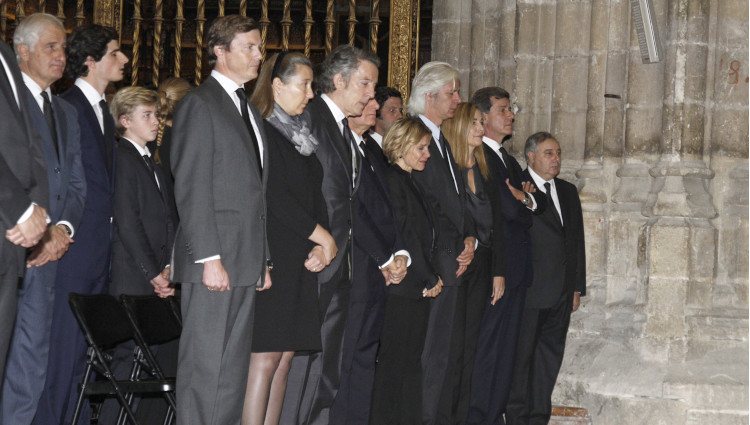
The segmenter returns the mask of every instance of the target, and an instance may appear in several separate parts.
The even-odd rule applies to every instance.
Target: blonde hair
[[[176,105],[192,88],[189,82],[185,79],[174,77],[170,77],[161,82],[157,91],[159,99],[158,109],[159,113],[159,132],[156,139],[157,145],[161,145],[165,126],[171,120]]]
[[[458,167],[464,169],[469,168],[470,161],[468,140],[469,138],[469,132],[472,126],[475,114],[479,111],[477,107],[470,103],[466,102],[462,102],[458,106],[453,117],[445,120],[441,125],[441,129],[451,148]],[[473,149],[473,154],[480,171],[485,180],[489,177],[489,169],[484,154],[484,150],[480,147]]]
[[[383,150],[390,163],[395,163],[399,157],[401,157],[407,153],[409,149],[416,145],[426,136],[431,136],[431,132],[422,121],[417,117],[407,116],[398,120],[394,123],[386,134],[383,141]]]
[[[114,96],[111,102],[110,111],[114,119],[116,128],[118,135],[122,136],[125,130],[121,125],[119,119],[123,116],[131,114],[137,107],[142,105],[149,106],[158,106],[158,96],[156,92],[142,87],[133,86],[120,89]]]

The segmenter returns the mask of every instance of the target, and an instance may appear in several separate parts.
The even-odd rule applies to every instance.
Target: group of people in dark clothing
[[[96,25],[76,29],[67,39],[61,22],[51,15],[34,14],[21,21],[14,37],[15,56],[0,43],[0,115],[0,160],[0,213],[6,237],[2,245],[0,354],[8,353],[0,398],[0,424],[69,423],[82,372],[86,345],[67,304],[67,293],[152,294],[180,299],[183,331],[175,346],[155,347],[161,360],[176,369],[177,424],[540,424],[549,422],[552,392],[562,360],[570,317],[585,293],[585,263],[582,214],[575,186],[559,178],[561,149],[553,134],[534,133],[524,145],[525,171],[503,146],[512,137],[514,114],[510,93],[496,86],[476,90],[469,102],[461,102],[459,72],[446,62],[428,62],[415,74],[407,106],[397,89],[377,86],[380,63],[376,55],[348,45],[338,46],[316,67],[300,52],[276,52],[261,64],[261,33],[254,19],[233,14],[215,19],[205,39],[211,73],[196,89],[180,78],[166,79],[156,91],[137,86],[122,88],[107,102],[107,85],[122,79],[126,61],[112,29]],[[112,355],[116,375],[127,378],[132,358],[133,342],[119,345]],[[64,72],[76,81],[63,95],[53,97],[48,89]],[[98,423],[115,423],[118,407],[114,401],[104,403]],[[146,408],[145,398],[138,410],[145,422],[162,420]],[[255,80],[252,94],[244,85]]]

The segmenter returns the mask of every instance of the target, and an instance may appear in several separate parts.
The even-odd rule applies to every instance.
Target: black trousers
[[[444,392],[444,401],[452,406],[450,424],[463,424],[468,412],[472,378],[472,373],[475,362],[475,356],[480,330],[480,324],[486,307],[489,303],[491,293],[490,258],[490,250],[486,247],[480,245],[475,252],[474,258],[464,275],[462,287],[465,293],[465,304],[463,320],[456,318],[456,323],[464,323],[463,343],[458,342],[452,346],[459,351],[450,357],[460,366],[454,369],[451,377],[450,386],[445,389],[452,388],[452,392]]]
[[[505,420],[507,425],[547,425],[551,415],[551,396],[562,363],[572,307],[572,293],[564,293],[551,308],[524,308],[516,353],[516,357],[509,401],[506,410]]]
[[[375,376],[370,425],[411,425],[422,424],[422,383],[421,356],[424,344],[430,305],[428,299],[416,299],[390,294],[386,301],[384,325],[381,337]]]
[[[494,306],[487,305],[481,323],[472,376],[470,404],[466,424],[473,425],[495,425],[501,422],[508,400],[513,372],[516,349],[526,291],[525,287],[507,288],[503,296]]]

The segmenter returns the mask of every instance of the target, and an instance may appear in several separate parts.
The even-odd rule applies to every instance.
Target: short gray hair
[[[424,114],[425,110],[425,95],[438,93],[443,86],[448,83],[460,81],[459,74],[456,69],[446,62],[433,61],[425,64],[419,69],[412,82],[412,92],[409,98],[408,105],[408,112],[412,115]]]
[[[335,91],[334,76],[340,74],[347,82],[358,68],[361,61],[368,61],[379,68],[380,64],[378,57],[371,53],[349,45],[340,45],[327,56],[322,63],[318,65],[315,80],[316,91],[326,94]]]
[[[41,33],[45,27],[52,26],[61,29],[64,33],[65,29],[63,23],[56,17],[52,15],[44,13],[34,13],[21,21],[15,30],[13,37],[14,49],[18,55],[18,46],[22,45],[26,45],[30,50],[34,50],[34,48],[39,39]]]
[[[528,162],[528,154],[531,152],[536,152],[538,145],[543,142],[550,139],[557,141],[557,140],[551,133],[542,131],[529,136],[525,143],[524,150],[524,157]]]

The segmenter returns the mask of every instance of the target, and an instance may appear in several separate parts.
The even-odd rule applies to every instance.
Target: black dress
[[[316,275],[303,267],[308,254],[315,244],[308,239],[318,223],[327,229],[327,212],[321,189],[323,170],[315,154],[308,156],[301,155],[287,138],[269,123],[264,121],[267,138],[268,159],[267,204],[267,231],[270,253],[274,266],[271,273],[272,287],[257,294],[252,345],[252,352],[311,351],[321,351],[320,317],[318,305]]]

